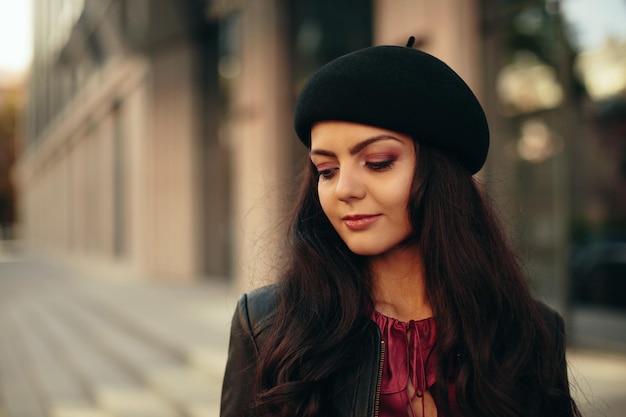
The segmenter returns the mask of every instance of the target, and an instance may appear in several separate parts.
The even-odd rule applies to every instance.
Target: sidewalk
[[[216,417],[219,413],[219,396],[226,357],[230,320],[238,294],[234,294],[224,285],[205,283],[189,286],[135,281],[123,282],[77,276],[64,269],[32,260],[5,257],[0,262],[0,417]]]
[[[96,278],[36,260],[0,255],[0,417],[218,417],[222,374],[226,359],[230,320],[238,295],[224,284],[205,282],[188,285],[173,285],[164,283],[113,279],[102,273]],[[585,417],[626,417],[626,357],[596,349],[571,348],[567,353],[573,390]]]
[[[572,392],[584,417],[626,417],[626,356],[594,350],[570,348],[568,352],[568,359],[570,383],[572,387]]]

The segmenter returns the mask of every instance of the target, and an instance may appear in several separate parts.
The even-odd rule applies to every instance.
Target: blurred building
[[[16,194],[12,171],[16,158],[17,151],[16,146],[20,132],[19,114],[22,106],[22,100],[24,88],[21,80],[9,76],[5,77],[0,70],[0,251],[4,240],[10,240],[14,238],[14,229],[16,221]]]
[[[226,178],[219,179],[203,170],[225,162],[215,134],[210,89],[212,85],[211,56],[217,49],[212,25],[207,22],[198,2],[150,1],[67,1],[35,1],[34,14],[34,54],[29,91],[24,147],[19,166],[23,236],[29,244],[60,254],[117,262],[144,271],[172,277],[189,277],[200,271],[222,274],[227,268],[228,256],[223,248],[228,248]],[[211,229],[211,235],[202,232]]]
[[[577,56],[575,67],[584,81],[589,95],[586,110],[589,123],[579,136],[580,140],[574,158],[578,162],[572,179],[574,215],[573,220],[571,284],[571,293],[574,304],[586,307],[599,307],[614,311],[626,312],[626,66],[626,41],[609,36],[603,44],[594,49],[585,51]]]
[[[118,265],[140,274],[171,280],[187,280],[202,276],[235,279],[242,287],[272,281],[293,188],[295,175],[306,155],[296,139],[291,123],[293,103],[298,90],[311,72],[328,60],[352,50],[374,44],[403,44],[414,34],[421,48],[444,59],[468,81],[478,95],[482,95],[479,14],[478,1],[354,1],[132,0],[38,0],[34,8],[34,57],[29,88],[23,150],[17,171],[21,196],[20,212],[22,236],[28,245],[71,259],[88,259]]]
[[[595,144],[596,151],[589,152],[589,144],[586,145],[586,159],[580,156],[579,160],[594,158],[587,176],[593,183],[589,189],[594,197],[587,200],[589,204],[586,208],[588,215],[582,216],[590,220],[592,225],[597,229],[599,225],[607,224],[622,234],[626,241],[626,40],[608,38],[603,46],[596,49],[582,52],[576,59],[576,68],[584,81],[593,103],[589,109],[591,116],[590,134],[586,135],[588,142]]]

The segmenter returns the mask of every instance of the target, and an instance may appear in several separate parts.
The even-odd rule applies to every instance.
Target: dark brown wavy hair
[[[434,353],[438,360],[437,381],[433,389],[440,415],[507,417],[522,417],[535,405],[552,416],[579,416],[578,410],[570,395],[562,356],[557,358],[557,350],[536,304],[531,297],[528,284],[494,214],[475,180],[454,160],[432,147],[420,145],[408,210],[414,232],[407,243],[420,251],[423,258],[426,286],[438,333]],[[308,164],[289,234],[289,264],[282,278],[280,301],[267,343],[260,347],[256,385],[256,410],[260,415],[313,417],[333,415],[333,380],[355,359],[364,330],[364,320],[373,305],[371,276],[366,258],[352,253],[337,234],[323,212],[318,198],[316,169],[312,164]],[[448,396],[450,383],[455,386],[455,399],[453,405]]]

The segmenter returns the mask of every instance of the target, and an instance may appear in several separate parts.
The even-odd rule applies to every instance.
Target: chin
[[[377,245],[347,244],[348,247],[354,254],[362,256],[376,256],[382,254],[386,252],[392,248],[382,247],[379,245]]]
[[[402,251],[408,247],[412,247],[413,245],[409,243],[410,236],[406,236],[401,240],[381,240],[375,241],[363,239],[356,240],[358,239],[344,241],[350,250],[355,254],[361,256],[368,256],[372,257],[391,253],[397,251]]]

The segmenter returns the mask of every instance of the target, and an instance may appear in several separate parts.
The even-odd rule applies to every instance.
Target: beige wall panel
[[[152,105],[154,112],[151,149],[149,153],[150,189],[150,205],[147,212],[151,215],[149,228],[151,245],[150,262],[156,274],[166,279],[182,280],[191,279],[196,271],[194,237],[197,230],[197,214],[194,209],[197,196],[194,164],[195,140],[194,95],[192,82],[191,51],[188,46],[181,46],[174,49],[164,51],[154,61]]]
[[[56,230],[55,208],[54,187],[55,189],[53,167],[48,167],[44,176],[44,182],[43,180],[45,204],[42,208],[42,220],[45,219],[44,224],[45,225],[46,241],[50,246],[55,247],[55,228]]]
[[[414,36],[418,39],[428,39],[432,31],[431,27],[432,9],[436,6],[436,2],[429,0],[376,0],[373,2],[374,14],[373,32],[374,34],[374,45],[395,45],[404,46],[410,36]]]
[[[287,141],[292,140],[291,131],[289,87],[284,43],[285,39],[280,23],[278,1],[248,2],[243,17],[242,72],[237,84],[235,97],[237,120],[233,144],[234,167],[235,249],[235,285],[243,290],[258,286],[276,279],[276,270],[283,230],[284,214],[281,205],[287,171]]]
[[[76,191],[75,195],[76,213],[75,231],[76,245],[76,252],[81,255],[86,255],[91,253],[92,234],[88,232],[92,229],[93,213],[92,206],[93,202],[92,189],[92,170],[90,169],[92,165],[90,148],[92,144],[92,136],[94,132],[90,131],[83,134],[84,136],[77,141],[75,153],[76,163],[74,174],[76,178]]]
[[[45,208],[44,181],[43,177],[42,177],[33,182],[34,192],[34,197],[33,201],[35,205],[34,207],[33,226],[36,231],[37,240],[43,245],[47,245],[47,236],[45,227],[43,206]]]
[[[36,239],[35,234],[36,232],[34,226],[34,185],[32,181],[21,183],[22,191],[20,195],[20,203],[19,212],[21,221],[20,228],[21,237],[28,246],[34,247]]]
[[[36,183],[32,180],[28,182],[28,187],[24,187],[24,196],[22,204],[22,212],[24,213],[23,224],[23,239],[31,246],[35,247],[38,237],[38,232],[36,226],[36,220],[37,216],[36,209]]]
[[[70,226],[69,225],[69,183],[68,179],[69,171],[69,161],[67,147],[64,147],[62,153],[59,158],[58,167],[58,175],[57,179],[59,186],[58,195],[57,197],[59,206],[58,209],[59,235],[59,247],[66,253],[70,248],[69,235],[68,231]]]
[[[120,197],[115,195],[114,178],[115,157],[113,143],[116,132],[112,110],[116,101],[122,100],[140,87],[139,99],[133,99],[132,114],[121,125],[123,139],[145,136],[142,113],[146,110],[145,89],[147,67],[145,60],[134,57],[121,61],[112,62],[93,76],[59,116],[43,133],[39,145],[21,156],[16,168],[16,175],[20,190],[21,234],[30,245],[46,250],[51,250],[62,256],[103,260],[113,263],[120,262],[113,256],[114,202]],[[139,188],[138,183],[146,178],[138,171],[125,170],[126,182],[136,184],[125,188],[125,210],[141,205],[131,203]],[[136,240],[147,239],[145,228],[134,230],[128,226],[125,231]],[[140,150],[134,150],[134,163],[144,158]],[[129,213],[126,218],[129,225],[134,221]],[[132,141],[120,142],[130,149]],[[130,155],[130,151],[123,151],[121,156]],[[140,216],[135,212],[135,220]]]
[[[56,251],[61,251],[65,250],[65,232],[67,219],[64,212],[65,202],[65,186],[63,173],[64,165],[64,160],[62,155],[56,154],[51,162],[48,174],[46,175],[47,189],[46,201],[48,201],[47,208],[48,214],[47,218],[50,229],[50,244],[54,247]]]
[[[99,187],[99,180],[101,176],[102,164],[102,159],[99,154],[100,149],[98,149],[100,132],[98,125],[92,127],[89,133],[81,145],[85,148],[86,158],[82,167],[84,176],[87,179],[84,190],[85,206],[85,211],[84,215],[85,225],[82,231],[86,240],[86,244],[85,251],[87,255],[94,256],[99,253],[101,238],[99,224],[102,218],[102,196]]]
[[[481,63],[480,48],[478,2],[470,0],[446,0],[437,2],[438,8],[437,20],[443,23],[439,26],[438,33],[433,46],[433,52],[444,59],[470,86],[478,95],[481,89],[480,76],[480,67]]]
[[[461,76],[479,96],[481,88],[480,75],[480,55],[478,10],[479,6],[477,0],[441,0],[437,1],[423,0],[400,0],[396,1],[376,0],[374,4],[374,44],[382,44],[405,45],[409,36],[414,36],[423,43],[419,48],[443,60]]]
[[[97,132],[94,138],[93,157],[95,171],[94,174],[94,195],[95,205],[94,209],[97,214],[94,224],[96,240],[96,245],[95,250],[98,255],[109,258],[113,258],[114,236],[114,209],[115,199],[119,198],[114,192],[114,171],[113,136],[114,132],[112,114],[109,112],[100,120]]]
[[[51,224],[49,220],[49,210],[50,200],[48,194],[48,169],[45,170],[41,170],[39,180],[37,181],[36,220],[36,226],[39,231],[39,235],[42,242],[45,246],[50,246],[50,232]]]
[[[76,158],[76,169],[74,173],[76,177],[76,191],[75,195],[76,213],[75,233],[76,241],[76,249],[79,254],[87,254],[90,250],[90,236],[88,232],[90,228],[91,219],[89,218],[89,214],[91,207],[91,170],[89,169],[91,165],[89,147],[91,143],[91,132],[84,134],[84,137],[77,141],[75,154]]]
[[[80,226],[80,216],[82,199],[80,197],[80,185],[81,177],[79,173],[80,167],[80,159],[81,153],[77,145],[75,140],[68,153],[68,206],[68,216],[69,214],[68,225],[69,229],[68,232],[70,249],[70,253],[75,253],[79,252],[81,243],[79,234]]]
[[[121,141],[125,176],[124,181],[125,203],[123,208],[126,218],[124,241],[126,253],[124,257],[129,260],[133,268],[139,271],[146,269],[148,264],[147,244],[149,240],[147,208],[146,202],[148,181],[146,160],[149,155],[147,151],[147,141],[150,136],[147,106],[147,84],[143,82],[125,96],[121,110]]]

